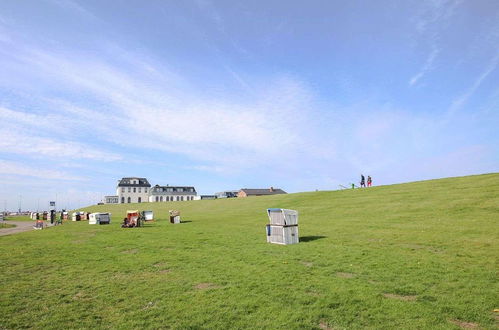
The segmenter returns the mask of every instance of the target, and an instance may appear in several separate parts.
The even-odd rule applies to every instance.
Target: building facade
[[[194,200],[197,195],[195,188],[191,186],[162,186],[156,185],[151,188],[148,200],[151,202],[157,202],[180,201],[189,201]]]
[[[111,196],[105,196],[103,200],[103,203],[106,204],[115,204],[119,203],[119,196],[115,195]]]
[[[235,190],[236,191],[226,191],[214,193],[217,198],[232,198],[237,197],[237,195],[239,191]]]
[[[149,197],[150,191],[151,186],[146,178],[130,177],[126,177],[118,181],[116,193],[118,197],[119,203],[123,204],[126,203],[138,203],[147,202]]]

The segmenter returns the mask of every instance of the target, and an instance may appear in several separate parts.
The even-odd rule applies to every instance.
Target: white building
[[[119,203],[119,196],[115,195],[111,196],[104,196],[103,203],[106,204],[115,204]]]
[[[149,202],[157,202],[180,201],[189,201],[194,199],[197,193],[194,187],[188,186],[162,186],[156,185],[151,188],[149,196]]]
[[[136,203],[147,202],[149,197],[150,189],[151,186],[146,178],[130,177],[126,177],[118,181],[116,193],[118,197],[120,203]]]

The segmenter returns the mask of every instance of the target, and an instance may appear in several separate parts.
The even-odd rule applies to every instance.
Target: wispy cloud
[[[452,101],[452,103],[447,112],[447,116],[451,116],[462,108],[468,100],[477,90],[481,85],[493,71],[495,71],[498,66],[499,62],[499,49],[497,54],[490,62],[485,69],[477,78],[473,83],[464,93],[460,95]]]
[[[185,80],[176,80],[177,75],[164,72],[152,63],[141,62],[141,66],[136,66],[133,57],[124,58],[117,55],[123,65],[59,49],[54,51],[34,46],[23,45],[15,58],[4,57],[0,64],[17,70],[17,78],[25,83],[29,77],[44,80],[44,86],[53,86],[60,95],[76,92],[86,96],[84,102],[59,96],[52,98],[43,95],[40,100],[44,108],[52,108],[50,112],[39,116],[3,108],[0,113],[11,124],[34,125],[46,119],[67,130],[81,126],[100,133],[95,137],[101,140],[126,147],[143,148],[185,155],[201,162],[213,162],[213,168],[227,167],[244,169],[264,163],[269,154],[278,152],[283,153],[303,147],[301,153],[310,153],[303,142],[304,122],[311,104],[311,92],[301,80],[291,76],[278,76],[260,83],[251,100],[242,101],[228,94],[223,100],[214,100],[196,96],[190,85],[186,90]],[[19,133],[4,132],[3,146],[5,151],[24,150],[28,153],[34,151],[44,154],[56,152],[71,157],[83,157],[106,160],[119,160],[120,156],[74,142],[64,141],[53,136],[48,139],[35,134],[19,143]],[[35,97],[39,92],[36,85],[29,85]],[[100,110],[94,109],[96,104]],[[241,84],[247,84],[241,79]]]
[[[22,176],[27,176],[36,178],[53,180],[70,181],[85,181],[86,179],[80,176],[76,176],[60,171],[55,170],[41,169],[38,167],[29,166],[22,163],[0,160],[0,174],[4,174]]]
[[[462,0],[433,0],[431,1],[423,2],[421,8],[424,8],[414,19],[416,30],[418,34],[417,43],[424,45],[429,42],[430,51],[421,69],[409,79],[408,84],[412,86],[416,85],[423,77],[435,69],[435,60],[441,52],[442,48],[440,44],[440,34],[454,14]]]
[[[48,2],[58,6],[65,9],[75,12],[82,16],[86,18],[90,18],[94,19],[96,18],[95,14],[90,11],[81,5],[77,2],[72,0],[47,0]]]
[[[67,127],[68,123],[63,121],[54,122],[50,122],[50,114],[48,120],[38,115],[16,111],[4,108],[0,108],[0,117],[5,125],[0,131],[0,150],[4,153],[10,153],[26,155],[33,157],[38,157],[49,156],[53,158],[86,159],[90,159],[104,161],[116,161],[124,159],[119,155],[112,152],[107,152],[91,146],[87,144],[73,141],[69,141],[64,137],[67,130],[73,130],[78,129],[78,126]],[[45,128],[57,137],[44,137],[36,132],[45,130]],[[60,127],[56,124],[64,125]]]
[[[434,62],[437,56],[440,51],[436,46],[428,56],[425,62],[425,63],[419,72],[412,77],[409,81],[409,85],[413,86],[414,85],[425,75],[431,70],[432,70],[434,66]]]

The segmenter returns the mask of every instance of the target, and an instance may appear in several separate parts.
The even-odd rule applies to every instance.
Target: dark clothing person
[[[362,187],[366,187],[365,182],[365,178],[361,173],[361,177],[360,186]]]

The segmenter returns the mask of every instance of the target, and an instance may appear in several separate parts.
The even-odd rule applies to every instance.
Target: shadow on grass
[[[299,240],[300,244],[302,242],[307,242],[314,241],[319,239],[328,238],[325,236],[303,236],[305,237],[300,237]]]
[[[193,221],[187,220],[182,220],[181,223],[190,223]]]

